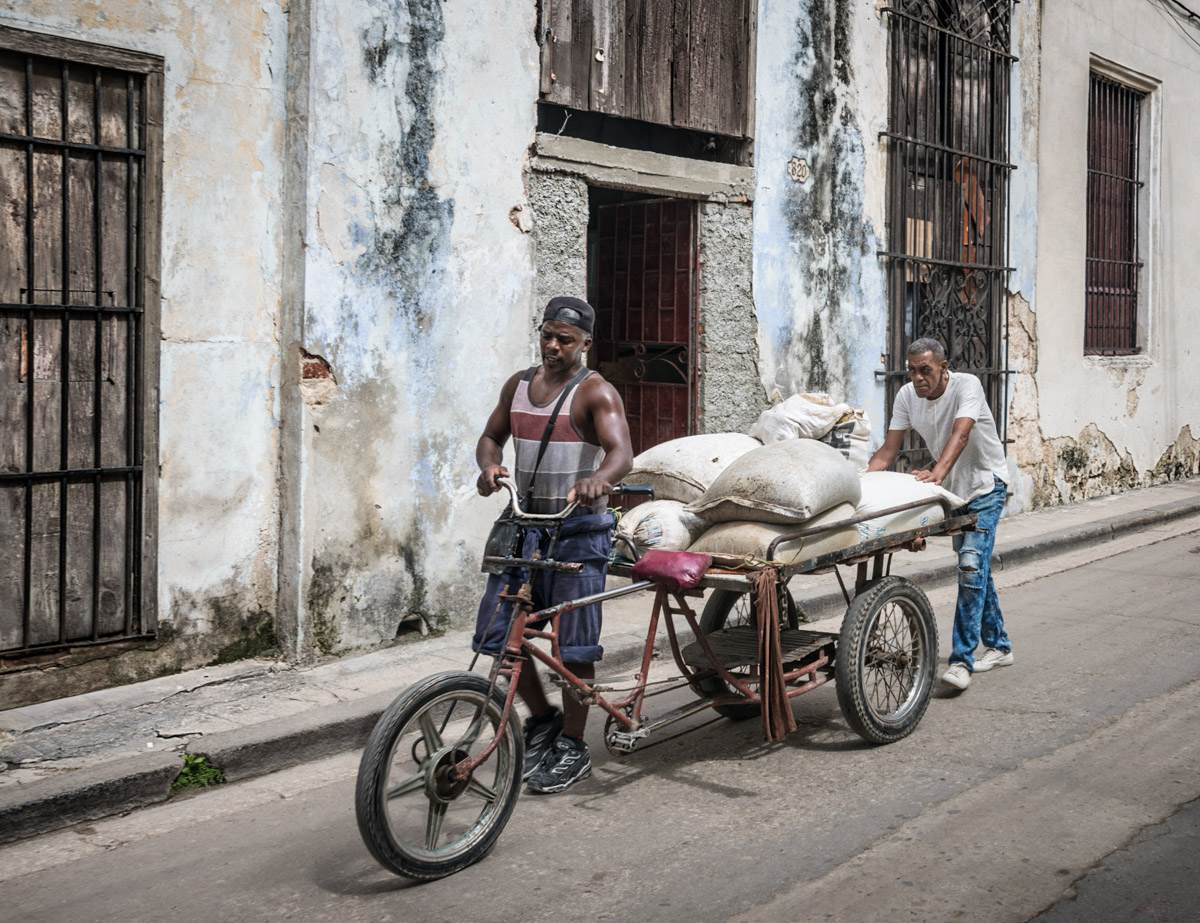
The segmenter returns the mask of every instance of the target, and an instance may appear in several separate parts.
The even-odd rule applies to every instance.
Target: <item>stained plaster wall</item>
[[[877,253],[884,245],[884,162],[877,135],[886,125],[887,73],[887,26],[875,4],[850,0],[762,0],[759,4],[755,155],[757,179],[754,216],[754,296],[759,325],[760,374],[764,390],[778,399],[799,391],[825,391],[867,410],[877,435],[883,424],[884,389],[875,376],[886,346],[887,315],[884,274]]]
[[[1200,371],[1194,357],[1200,354],[1195,288],[1190,277],[1196,240],[1200,235],[1200,212],[1183,204],[1200,200],[1200,181],[1193,166],[1200,139],[1200,123],[1192,116],[1200,102],[1200,58],[1193,43],[1164,15],[1150,15],[1146,4],[1132,0],[1110,0],[1104,3],[1063,2],[1041,6],[1038,223],[1035,301],[1026,295],[1016,303],[1014,331],[1025,343],[1031,390],[1021,397],[1019,459],[1032,505],[1065,502],[1200,473]],[[1083,356],[1087,106],[1090,63],[1093,54],[1150,79],[1157,84],[1144,111],[1142,131],[1149,133],[1150,158],[1142,164],[1146,185],[1141,203],[1148,233],[1140,243],[1145,264],[1140,282],[1146,302],[1145,350],[1128,359]]]
[[[699,298],[700,396],[699,431],[704,432],[746,432],[767,405],[767,396],[759,374],[758,335],[759,322],[755,311],[753,287],[753,220],[751,203],[704,202],[699,206]]]
[[[474,446],[504,378],[530,361],[533,277],[529,221],[511,220],[530,208],[521,177],[532,134],[538,65],[533,4],[519,1],[446,5],[438,0],[341,4],[320,0],[314,4],[303,347],[328,361],[337,389],[323,410],[306,409],[302,559],[301,648],[327,653],[393,638],[405,619],[409,625],[467,625],[478,601],[478,550],[501,501],[475,496]]]
[[[118,645],[54,657],[52,662],[26,661],[4,679],[7,702],[57,696],[225,658],[244,656],[271,645],[275,573],[278,350],[274,325],[279,299],[280,242],[276,207],[280,192],[286,18],[279,5],[230,0],[199,5],[171,0],[108,0],[104,4],[78,0],[41,0],[36,4],[6,2],[0,8],[0,22],[18,28],[159,55],[165,58],[161,290],[161,407],[147,409],[159,416],[160,448],[158,563],[158,641],[150,645]]]

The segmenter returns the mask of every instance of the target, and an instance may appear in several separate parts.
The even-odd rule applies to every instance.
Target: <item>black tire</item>
[[[930,603],[922,590],[904,578],[891,575],[867,584],[850,604],[843,622],[836,653],[836,687],[840,708],[849,725],[867,741],[879,744],[895,742],[911,734],[927,710],[937,665],[938,649],[937,629]]]
[[[456,872],[482,859],[495,843],[508,820],[519,795],[524,756],[524,741],[514,714],[510,717],[494,752],[465,781],[453,781],[448,770],[467,756],[479,756],[497,734],[505,698],[498,690],[488,697],[489,682],[484,676],[463,672],[447,672],[428,677],[402,693],[381,716],[368,740],[360,764],[356,787],[355,806],[360,833],[371,854],[387,869],[412,879],[436,879]],[[485,705],[474,740],[465,740],[479,706]],[[426,744],[430,733],[435,736],[433,748]]]
[[[727,628],[755,625],[754,612],[748,591],[716,589],[710,594],[701,615],[699,626],[705,636]],[[714,711],[733,720],[746,720],[759,716],[762,707],[756,703],[744,705],[731,704],[713,706]],[[729,686],[716,675],[698,676],[692,682],[693,688],[702,696],[714,696],[731,691]],[[790,592],[784,587],[787,603],[786,614],[781,620],[781,628],[797,628],[799,623],[798,609]],[[732,669],[730,673],[739,674],[739,669]]]

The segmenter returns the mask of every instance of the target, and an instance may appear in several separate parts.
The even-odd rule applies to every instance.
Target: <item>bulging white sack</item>
[[[717,433],[684,437],[659,444],[634,457],[632,470],[622,479],[625,484],[648,484],[654,488],[656,500],[673,500],[689,502],[700,498],[712,482],[730,463],[750,451],[761,447],[761,443],[753,437],[740,433]]]
[[[863,410],[852,410],[836,423],[828,433],[821,437],[821,441],[825,442],[841,452],[859,472],[865,472],[871,456],[871,422]]]
[[[823,393],[804,393],[793,395],[779,404],[765,410],[748,433],[765,444],[798,438],[818,439],[826,435],[844,417],[853,410],[845,403],[833,403],[829,396]]]
[[[637,555],[629,555],[627,547],[618,547],[619,551],[632,558],[640,558],[647,550],[654,549],[677,551],[684,551],[709,527],[709,523],[686,511],[682,502],[670,500],[658,500],[641,504],[623,515],[618,523],[614,540],[633,548]]]
[[[925,505],[901,512],[869,519],[856,526],[861,541],[874,540],[942,521],[945,517],[945,511],[940,500],[945,497],[952,510],[965,505],[965,500],[939,486],[917,480],[909,473],[880,471],[864,473],[861,477],[862,494],[856,508],[855,516],[866,515],[920,500],[929,501]]]
[[[712,555],[716,563],[727,565],[765,560],[769,546],[777,537],[785,533],[814,528],[851,518],[855,515],[854,507],[848,503],[843,503],[805,522],[782,525],[745,521],[733,521],[721,523],[708,529],[687,551]],[[791,564],[850,548],[860,542],[859,532],[852,526],[845,526],[838,529],[789,541],[780,545],[773,556],[775,561]]]
[[[857,503],[861,494],[859,478],[853,466],[835,449],[814,439],[791,439],[754,449],[737,459],[721,472],[701,498],[689,504],[688,509],[710,522],[741,520],[759,522],[792,523],[806,520],[844,502]]]

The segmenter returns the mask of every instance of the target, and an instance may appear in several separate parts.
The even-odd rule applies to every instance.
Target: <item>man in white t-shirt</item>
[[[968,501],[956,514],[974,513],[977,517],[975,530],[954,537],[954,547],[959,555],[959,586],[949,666],[940,681],[961,690],[968,687],[972,674],[1014,663],[991,573],[991,560],[997,524],[1006,501],[1008,472],[1002,444],[980,381],[971,374],[951,372],[941,343],[925,337],[912,342],[907,351],[909,382],[897,394],[886,440],[869,462],[868,471],[884,470],[895,461],[908,429],[916,429],[936,459],[933,469],[913,472],[917,480],[938,484]],[[982,640],[985,651],[977,660],[973,653]]]

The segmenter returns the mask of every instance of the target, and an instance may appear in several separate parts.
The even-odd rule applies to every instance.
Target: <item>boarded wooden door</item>
[[[753,136],[756,0],[542,0],[542,50],[541,95],[546,102],[581,110],[739,138]]]
[[[694,433],[696,388],[694,300],[696,267],[695,203],[687,200],[664,199],[600,206],[598,210],[592,299],[597,315],[593,350],[595,367],[616,387],[624,402],[635,454],[659,443]]]
[[[157,295],[146,274],[157,261],[155,211],[161,60],[8,29],[0,30],[0,371],[0,652],[25,653],[144,636],[154,627],[144,601],[154,582],[145,573],[154,553],[148,539],[146,459],[153,456],[153,389],[142,384],[156,370],[145,310]]]

